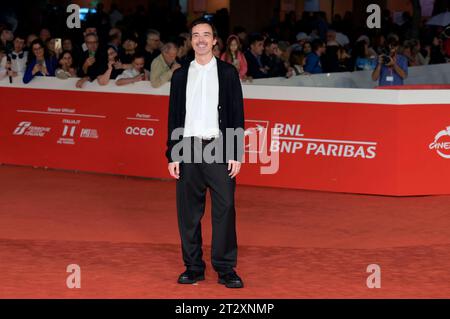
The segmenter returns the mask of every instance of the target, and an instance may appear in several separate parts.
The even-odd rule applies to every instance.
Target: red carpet
[[[208,265],[206,281],[194,286],[181,286],[175,283],[177,276],[183,269],[180,251],[174,199],[175,186],[173,182],[104,175],[35,169],[23,167],[0,166],[0,298],[273,298],[450,298],[450,196],[397,198],[248,187],[239,185],[237,192],[239,255],[238,273],[243,277],[247,288],[231,291],[216,283],[216,277],[209,264],[209,245],[204,248]],[[380,264],[382,272],[382,289],[373,290],[366,288],[366,266],[373,263]],[[66,266],[73,263],[81,266],[81,289],[70,290],[66,286]],[[203,225],[205,244],[210,242],[210,219],[208,206]]]

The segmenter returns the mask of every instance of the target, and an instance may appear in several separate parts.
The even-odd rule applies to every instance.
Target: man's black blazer
[[[244,130],[244,116],[242,88],[238,72],[234,66],[228,63],[216,58],[217,63],[219,90],[219,102],[217,106],[219,117],[219,127],[223,141],[223,160],[225,164],[230,160],[242,161],[243,151],[243,138],[235,137],[232,151],[227,151],[227,144],[230,148],[231,143],[226,140],[226,129],[228,128]],[[172,149],[182,138],[171,140],[172,131],[178,128],[184,128],[186,112],[186,97],[188,74],[190,64],[186,64],[174,72],[172,76],[171,82],[169,103],[168,126],[168,135],[166,155],[169,162],[175,162],[171,155]]]

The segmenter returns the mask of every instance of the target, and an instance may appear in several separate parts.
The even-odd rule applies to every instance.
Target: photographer
[[[375,81],[379,80],[379,86],[387,86],[404,85],[404,79],[406,79],[408,74],[408,62],[407,58],[397,53],[399,48],[398,40],[392,37],[388,42],[389,54],[380,55],[375,69],[372,74],[372,79]]]

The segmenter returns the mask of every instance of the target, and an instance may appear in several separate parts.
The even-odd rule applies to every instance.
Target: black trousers
[[[235,203],[234,198],[236,181],[229,176],[228,163],[189,163],[181,162],[180,167],[180,177],[176,184],[178,222],[181,241],[183,261],[187,269],[198,271],[204,271],[206,266],[203,259],[201,221],[205,211],[206,191],[210,190],[212,210],[212,235],[211,260],[214,270],[220,274],[230,273],[237,264],[237,247]]]

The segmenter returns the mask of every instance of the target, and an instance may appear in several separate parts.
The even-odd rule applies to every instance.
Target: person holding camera
[[[399,45],[396,39],[393,38],[388,41],[389,54],[384,54],[379,56],[376,67],[372,74],[372,79],[375,81],[379,81],[379,86],[390,86],[403,85],[404,81],[407,77],[408,73],[408,62],[407,58],[400,54],[398,54]]]

